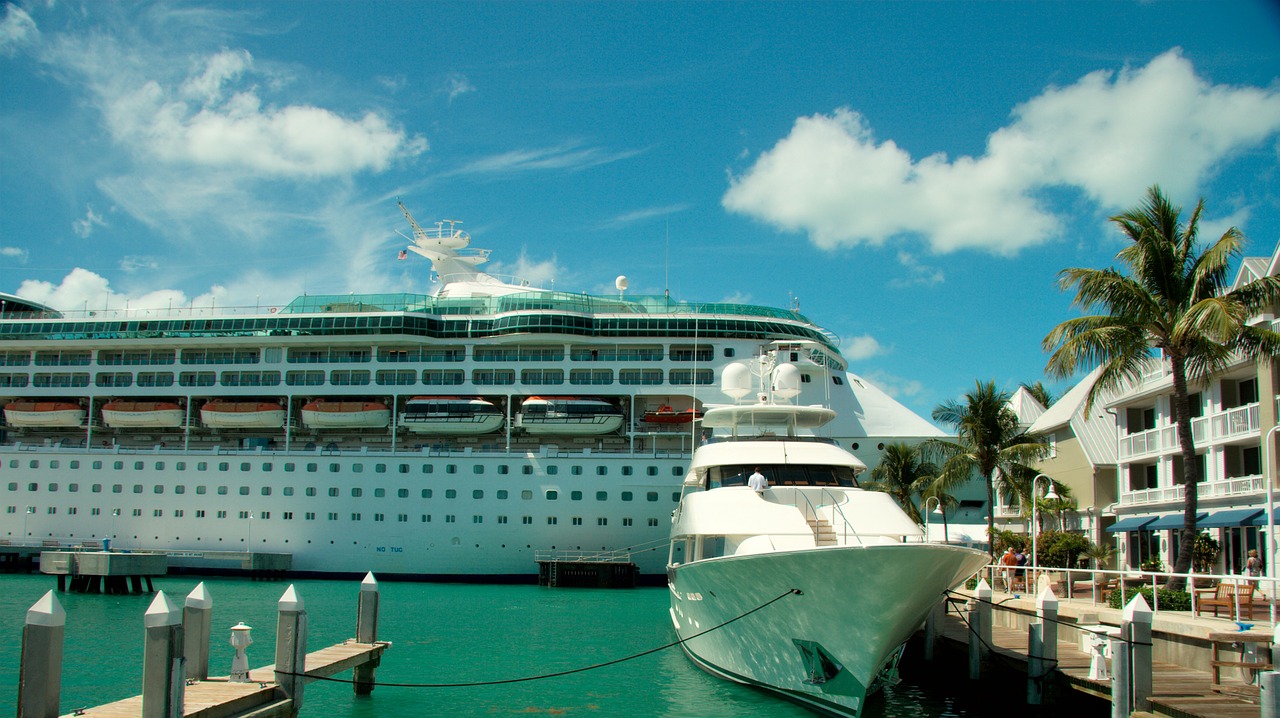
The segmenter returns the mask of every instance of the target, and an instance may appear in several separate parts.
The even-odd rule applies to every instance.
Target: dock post
[[[296,717],[302,706],[305,666],[307,634],[307,617],[303,600],[291,584],[278,601],[278,616],[275,661],[275,681],[291,703],[288,715]]]
[[[1140,592],[1125,607],[1122,614],[1122,636],[1128,643],[1131,658],[1129,667],[1132,677],[1132,697],[1134,710],[1149,711],[1153,677],[1152,648],[1152,631],[1153,613]]]
[[[1111,695],[1112,699],[1111,712],[1111,718],[1129,718],[1131,701],[1130,686],[1130,657],[1126,640],[1122,637],[1113,637],[1110,639],[1112,660],[1111,667]]]
[[[356,639],[358,643],[373,644],[377,639],[377,627],[379,612],[380,594],[377,581],[370,571],[362,581],[359,594]],[[369,695],[375,687],[375,671],[379,664],[379,659],[375,659],[356,666],[353,670],[353,687],[356,695]]]
[[[945,620],[946,600],[945,598],[934,604],[926,618],[925,627],[924,660],[931,663],[934,659],[934,654],[938,637],[938,625]]]
[[[65,620],[65,611],[57,600],[53,591],[49,591],[28,609],[23,631],[18,693],[18,718],[57,718],[60,714],[60,687]]]
[[[1028,705],[1041,705],[1043,697],[1042,681],[1044,672],[1043,648],[1044,644],[1043,637],[1044,624],[1030,624],[1028,628],[1028,655],[1026,700]]]
[[[968,664],[970,680],[979,680],[981,676],[981,644],[980,639],[981,631],[980,624],[983,619],[982,614],[977,607],[976,599],[970,601],[968,608],[968,626],[969,630],[968,643]]]
[[[992,615],[992,588],[984,578],[976,585],[975,594],[978,601],[977,609],[982,618],[979,624],[980,654],[983,659],[987,659],[992,641],[993,626]]]
[[[183,614],[184,657],[186,662],[186,679],[207,680],[209,671],[209,657],[212,601],[204,582],[200,582],[185,599]]]
[[[1259,673],[1258,678],[1260,693],[1261,718],[1280,718],[1280,673],[1273,670]]]
[[[142,705],[142,718],[183,718],[185,679],[183,651],[182,611],[161,590],[155,597],[144,615],[145,635]]]
[[[1037,598],[1037,611],[1041,632],[1041,647],[1039,669],[1036,674],[1038,678],[1039,688],[1042,696],[1048,692],[1047,678],[1057,665],[1058,650],[1058,612],[1059,602],[1055,592],[1048,585]]]

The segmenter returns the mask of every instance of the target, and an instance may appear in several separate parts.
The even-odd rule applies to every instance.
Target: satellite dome
[[[722,370],[721,389],[723,393],[736,399],[740,399],[752,391],[752,379],[750,370],[746,365],[736,362],[728,365]]]
[[[793,398],[801,392],[801,378],[800,371],[794,364],[782,364],[776,368],[773,374],[773,392],[776,397],[787,399]]]
[[[620,291],[625,291],[628,287],[628,278],[624,275],[619,275],[615,280],[615,287]]]

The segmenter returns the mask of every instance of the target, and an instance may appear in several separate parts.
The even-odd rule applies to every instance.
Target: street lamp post
[[[1039,480],[1043,478],[1047,483],[1047,491],[1044,498],[1049,499],[1058,499],[1059,497],[1054,491],[1052,479],[1045,474],[1037,474],[1033,479],[1031,495],[1032,507],[1032,523],[1031,528],[1033,544],[1032,551],[1032,579],[1038,581],[1038,544],[1037,505],[1037,487]]]
[[[1276,624],[1275,570],[1274,565],[1276,543],[1274,539],[1275,525],[1275,507],[1273,501],[1274,472],[1272,466],[1274,458],[1274,437],[1280,425],[1270,427],[1265,437],[1263,449],[1266,458],[1264,468],[1267,526],[1265,553],[1263,557],[1265,575],[1268,580],[1268,590],[1270,605],[1270,617],[1272,625]]]
[[[926,498],[923,506],[925,522],[925,541],[926,543],[930,541],[929,526],[930,521],[929,516],[929,501],[935,501],[935,506],[932,513],[941,514],[941,500],[936,496],[931,496]]]

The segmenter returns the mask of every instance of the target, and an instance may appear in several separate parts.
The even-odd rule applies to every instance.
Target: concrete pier
[[[40,555],[40,571],[45,574],[57,576],[59,591],[65,591],[69,588],[72,592],[120,594],[155,592],[150,578],[165,575],[168,570],[167,555],[163,553],[123,553],[103,551],[43,551]]]

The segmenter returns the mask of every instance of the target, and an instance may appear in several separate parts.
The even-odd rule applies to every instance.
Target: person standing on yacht
[[[768,482],[761,472],[760,468],[756,467],[754,473],[749,477],[748,486],[760,496],[769,486]]]

